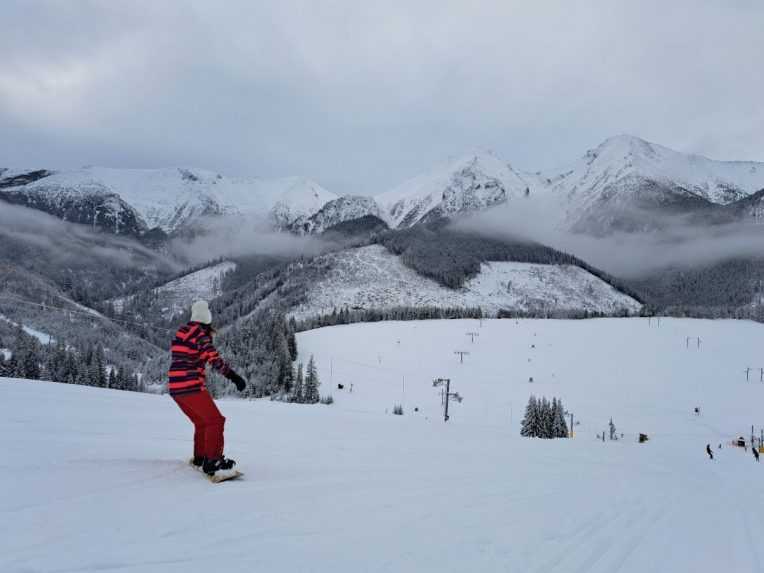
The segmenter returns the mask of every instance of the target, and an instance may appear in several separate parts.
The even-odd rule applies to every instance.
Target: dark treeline
[[[401,257],[402,262],[420,274],[435,280],[444,286],[454,289],[462,287],[466,281],[479,275],[482,263],[493,261],[505,261],[542,264],[573,265],[581,267],[608,283],[621,292],[642,302],[641,296],[624,281],[595,268],[574,256],[531,241],[498,239],[450,229],[440,225],[422,225],[406,229],[381,234],[377,240],[391,252]]]
[[[750,319],[764,322],[764,259],[756,258],[726,260],[709,266],[687,269],[666,269],[652,275],[632,280],[633,287],[640,291],[647,304],[647,313],[681,317]]]
[[[484,317],[483,311],[478,307],[467,307],[445,308],[429,306],[412,307],[407,305],[382,309],[352,309],[345,307],[338,309],[333,309],[332,313],[308,318],[297,321],[291,320],[295,333],[322,327],[365,322],[447,319],[459,319],[468,318],[479,319]]]
[[[497,314],[496,318],[505,319],[570,319],[574,320],[611,317],[625,317],[632,316],[626,308],[622,309],[616,313],[607,313],[592,311],[584,309],[541,309],[524,310],[508,309],[500,309]]]
[[[43,345],[37,338],[26,333],[21,326],[15,326],[10,334],[6,328],[0,336],[0,376],[52,381],[65,383],[133,391],[144,391],[140,375],[123,364],[115,364],[107,360],[103,346],[98,344],[79,350],[70,347],[63,340]]]

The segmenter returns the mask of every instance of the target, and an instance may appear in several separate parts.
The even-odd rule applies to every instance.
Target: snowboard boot
[[[205,458],[202,456],[194,456],[191,461],[191,463],[194,467],[198,469],[202,468],[204,461]]]
[[[222,457],[220,463],[219,469],[228,470],[229,470],[233,469],[236,464],[235,460],[230,459],[225,457]]]
[[[224,457],[214,459],[205,459],[202,466],[202,469],[205,474],[212,476],[219,470],[232,470],[236,463],[235,461]]]

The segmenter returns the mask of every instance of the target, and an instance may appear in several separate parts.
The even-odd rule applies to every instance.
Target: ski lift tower
[[[444,378],[438,378],[433,380],[433,387],[441,387],[445,385],[444,404],[444,422],[449,421],[448,406],[450,401],[454,400],[461,403],[463,399],[458,392],[450,392],[450,379]]]

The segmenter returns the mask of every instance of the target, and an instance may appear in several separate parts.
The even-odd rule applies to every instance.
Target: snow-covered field
[[[133,572],[248,571],[507,571],[532,572],[761,571],[763,562],[764,502],[759,488],[764,470],[748,452],[727,446],[729,440],[761,426],[764,389],[757,370],[745,381],[745,367],[760,368],[764,326],[747,322],[675,320],[605,319],[585,321],[438,321],[365,324],[329,328],[299,334],[301,359],[316,355],[325,393],[334,394],[333,406],[302,406],[268,402],[222,401],[219,406],[227,417],[227,450],[248,474],[240,481],[213,486],[183,463],[190,450],[191,426],[168,397],[26,381],[0,380],[0,430],[5,438],[0,481],[3,533],[0,537],[0,572],[125,570]],[[522,409],[529,394],[560,397],[580,422],[574,439],[549,441],[519,437]],[[434,377],[449,377],[464,402],[451,404],[451,421],[443,423]],[[612,416],[623,440],[603,443],[595,440]],[[396,402],[405,405],[403,417],[386,413]],[[636,444],[636,432],[650,434],[649,443]],[[706,459],[705,444],[713,444],[716,460]],[[453,350],[470,350],[461,365]],[[465,332],[479,332],[473,344]]]
[[[326,256],[332,261],[332,267],[327,277],[314,285],[307,294],[307,302],[293,309],[290,314],[298,318],[331,313],[333,308],[343,307],[380,309],[398,306],[481,307],[485,313],[494,315],[501,309],[528,311],[548,308],[556,310],[587,310],[614,314],[623,308],[634,314],[641,306],[637,301],[621,293],[605,282],[579,267],[568,265],[547,265],[511,262],[495,262],[483,264],[479,275],[468,281],[461,290],[449,289],[405,266],[400,258],[378,244]]]

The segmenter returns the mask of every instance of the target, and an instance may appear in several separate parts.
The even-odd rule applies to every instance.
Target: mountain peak
[[[657,145],[635,136],[627,134],[621,134],[608,138],[595,148],[587,151],[586,156],[588,162],[598,158],[603,158],[616,160],[631,157],[649,157],[654,158],[662,151],[673,153],[678,153]]]

